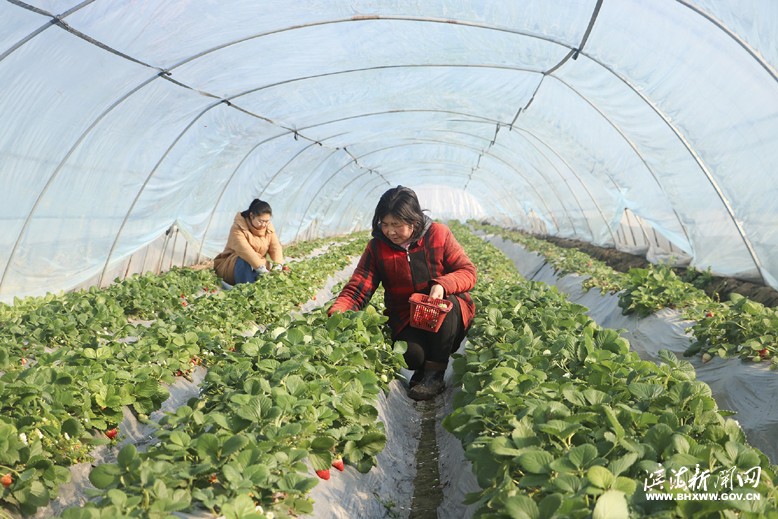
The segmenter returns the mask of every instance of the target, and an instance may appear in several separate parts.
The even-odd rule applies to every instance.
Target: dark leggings
[[[408,348],[404,355],[405,360],[410,370],[417,370],[424,366],[425,361],[446,364],[450,355],[459,347],[459,343],[464,339],[465,331],[458,297],[451,295],[445,298],[453,302],[454,306],[445,318],[438,332],[433,332],[407,326],[401,331],[395,339],[407,342]]]

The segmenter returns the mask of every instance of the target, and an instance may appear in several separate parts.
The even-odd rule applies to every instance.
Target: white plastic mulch
[[[393,381],[386,396],[380,399],[377,406],[379,418],[385,425],[387,443],[385,448],[377,457],[377,464],[368,474],[362,474],[348,465],[343,473],[331,469],[331,479],[319,483],[310,494],[315,503],[312,517],[317,519],[390,518],[402,519],[410,517],[416,472],[416,454],[419,446],[421,415],[414,402],[407,397],[405,382]],[[441,427],[440,421],[452,411],[452,399],[457,389],[450,386],[450,379],[452,374],[450,365],[446,373],[447,389],[439,398],[444,400],[437,413],[436,427],[440,481],[443,500],[437,511],[437,517],[443,519],[466,519],[472,517],[476,507],[463,505],[466,494],[480,490],[459,441]],[[406,378],[411,375],[411,371],[401,370]]]
[[[312,519],[392,518],[403,519],[410,517],[416,472],[416,460],[422,417],[414,402],[407,397],[404,382],[393,381],[385,395],[381,395],[377,404],[379,418],[385,425],[387,445],[377,457],[377,465],[364,475],[348,465],[342,473],[332,468],[330,480],[321,480],[310,494],[315,504]],[[588,314],[602,327],[619,329],[642,358],[658,362],[660,349],[672,350],[680,358],[693,339],[686,331],[693,323],[682,318],[679,312],[665,309],[644,319],[622,315],[616,294],[601,295],[597,289],[587,292],[581,289],[583,277],[575,275],[559,277],[541,256],[526,250],[519,245],[492,235],[484,238],[507,254],[526,278],[556,286],[573,302],[589,308]],[[761,450],[775,463],[778,458],[778,386],[778,373],[768,370],[767,365],[716,358],[705,364],[696,356],[688,359],[695,367],[698,379],[709,385],[720,408],[733,411],[751,444]],[[440,421],[452,411],[452,400],[457,389],[449,385],[438,408],[436,429],[439,455],[440,485],[444,497],[436,515],[442,519],[470,519],[476,507],[463,505],[466,494],[480,490],[459,441],[442,428]],[[59,499],[35,515],[36,519],[50,517],[70,506],[76,506],[85,502],[84,490],[91,486],[88,480],[91,463],[84,463],[72,467],[73,481],[61,488]],[[193,374],[193,380],[179,379],[169,389],[171,397],[151,418],[157,420],[164,411],[172,411],[197,394],[206,370],[199,368]],[[133,442],[142,450],[153,438],[153,426],[138,423],[128,411],[119,429],[124,437],[120,445]],[[300,311],[307,312],[329,300],[336,285],[349,278],[356,261],[330,278],[325,286]],[[95,463],[113,461],[119,449],[102,447],[95,452]],[[209,517],[207,512],[181,517]],[[450,366],[445,379],[450,383],[451,371]],[[407,379],[411,373],[404,369],[402,375]]]
[[[576,275],[558,276],[542,256],[528,251],[518,244],[492,235],[483,237],[501,250],[512,259],[521,273],[528,279],[553,285],[566,295],[570,301],[587,307],[589,316],[602,327],[622,330],[622,336],[629,340],[632,348],[644,359],[659,362],[659,350],[666,349],[674,352],[679,359],[688,360],[695,368],[698,379],[708,384],[720,409],[737,412],[732,418],[738,421],[750,444],[764,452],[773,463],[778,463],[778,396],[778,372],[769,370],[769,363],[755,363],[738,359],[722,359],[717,356],[707,363],[702,362],[700,355],[687,358],[682,353],[695,341],[688,329],[693,325],[694,321],[685,320],[679,311],[665,309],[645,318],[623,315],[618,304],[618,294],[602,294],[595,288],[586,293],[580,286],[585,277]]]
[[[379,419],[384,423],[387,442],[385,449],[377,457],[377,464],[366,475],[347,465],[343,473],[332,468],[330,480],[321,480],[311,493],[314,503],[314,513],[309,517],[318,519],[389,518],[410,518],[416,471],[416,455],[420,438],[421,412],[416,408],[417,404],[407,397],[405,383],[395,379],[390,385],[388,393],[380,396],[377,405]],[[154,423],[166,412],[174,411],[192,398],[199,396],[200,384],[208,371],[198,365],[192,373],[192,380],[179,378],[167,388],[171,395],[163,404],[161,409],[150,416],[152,424],[140,424],[127,409],[120,427],[121,440],[117,445],[99,447],[92,452],[95,461],[71,466],[72,481],[60,487],[58,498],[47,507],[40,509],[34,518],[43,519],[57,515],[67,508],[82,505],[88,501],[84,491],[92,487],[88,477],[93,465],[114,462],[121,447],[132,442],[142,451],[154,441]],[[439,408],[436,428],[439,453],[440,483],[443,494],[443,502],[438,510],[438,518],[471,518],[475,508],[462,505],[466,493],[479,490],[460,443],[440,426],[440,420],[451,411],[451,403],[455,390],[449,387],[443,395],[443,405]],[[330,277],[324,287],[300,309],[300,313],[308,312],[330,300],[336,285],[348,279],[356,266],[358,258],[347,267]],[[207,510],[175,515],[191,519],[213,517]],[[402,370],[402,375],[406,380],[412,375],[410,371]],[[450,382],[451,372],[450,366],[445,379]]]

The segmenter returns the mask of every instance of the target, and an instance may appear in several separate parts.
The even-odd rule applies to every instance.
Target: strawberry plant
[[[699,307],[695,310],[697,319],[691,330],[696,339],[684,354],[690,356],[700,352],[725,358],[738,357],[756,362],[769,361],[772,367],[778,367],[778,361],[775,357],[778,347],[778,311],[751,300],[739,294],[731,294],[730,300],[724,303]]]
[[[337,451],[359,470],[369,470],[386,440],[381,428],[375,426],[376,410],[370,403],[402,364],[401,349],[392,347],[364,348],[372,343],[385,344],[384,317],[373,310],[329,320],[324,314],[298,317],[296,324],[286,316],[292,306],[310,296],[309,283],[321,283],[332,268],[343,268],[347,250],[361,251],[363,244],[353,243],[337,248],[342,259],[314,258],[288,273],[272,273],[254,286],[239,286],[227,293],[192,297],[186,310],[174,311],[144,327],[137,327],[130,332],[138,338],[124,344],[126,352],[162,350],[141,365],[172,358],[170,353],[181,352],[181,361],[209,362],[209,374],[203,385],[203,397],[195,408],[184,407],[160,421],[159,443],[144,454],[127,454],[133,461],[119,471],[110,464],[96,468],[91,478],[94,485],[105,490],[110,498],[94,504],[108,513],[128,513],[132,510],[148,510],[133,489],[133,481],[141,482],[135,474],[148,465],[159,480],[159,488],[181,488],[182,467],[191,467],[194,459],[197,471],[185,476],[187,492],[177,495],[167,512],[186,508],[189,501],[226,513],[243,503],[249,488],[254,503],[264,502],[278,511],[285,507],[303,512],[311,509],[305,495],[316,479],[293,475],[308,470],[301,462],[305,458],[318,470],[330,467]],[[241,396],[232,387],[243,388],[259,374],[295,373],[302,368],[326,378],[300,383],[296,375],[269,386],[262,377],[254,387],[269,391],[267,401],[288,403],[302,389],[316,397],[291,410],[310,413],[310,401],[321,401],[315,414],[296,419],[273,414],[271,422],[255,429],[251,426],[258,408],[238,404],[251,395]],[[274,462],[264,456],[260,465],[270,467],[278,463],[281,451],[288,462],[267,479],[236,480],[233,474],[253,473],[246,467],[231,468],[232,461],[213,439],[213,433],[225,426],[232,437],[231,449],[245,444],[237,436],[261,434],[252,444],[269,446],[280,441],[270,452]],[[245,335],[246,321],[260,316],[267,325],[260,328],[273,342]],[[202,428],[208,424],[198,418],[207,406],[222,404],[222,413],[211,407],[205,416],[217,418],[211,433]],[[256,351],[270,348],[255,366],[248,360]],[[305,348],[310,359],[298,364],[298,349]],[[250,308],[242,321],[230,308]],[[129,487],[115,488],[117,471]],[[278,393],[283,386],[294,388],[294,394]],[[103,363],[117,355],[96,355]],[[67,516],[79,516],[84,510],[69,510]],[[156,497],[170,503],[170,492]],[[322,363],[331,364],[331,369],[314,368]],[[245,461],[256,458],[261,451],[254,451]],[[193,331],[179,334],[177,328]],[[196,419],[178,420],[178,415]],[[220,416],[229,417],[230,422],[221,421]],[[339,374],[328,374],[330,370],[340,370]],[[194,450],[182,447],[195,444]]]
[[[627,280],[624,286],[624,290],[620,295],[619,304],[625,315],[634,313],[642,317],[647,316],[662,308],[679,308],[692,307],[700,303],[704,304],[711,301],[702,290],[694,288],[680,279],[668,265],[652,265],[646,269],[632,268],[627,274]]]
[[[111,497],[120,491],[128,508],[119,510],[152,512],[137,498],[143,494],[146,466],[165,487],[182,489],[177,510],[189,510],[190,502],[222,513],[243,496],[250,495],[255,505],[276,511],[291,510],[306,514],[313,509],[305,496],[315,482],[302,460],[308,458],[315,474],[325,475],[337,460],[336,452],[363,473],[369,471],[386,440],[373,403],[383,386],[376,372],[403,367],[402,348],[386,344],[385,317],[372,310],[341,315],[338,319],[329,319],[322,309],[309,315],[294,317],[285,316],[264,332],[245,339],[232,356],[231,362],[213,365],[202,386],[202,398],[193,406],[185,406],[162,418],[156,442],[146,453],[128,452],[122,457],[132,460],[97,466],[89,480],[106,494],[93,505],[105,509],[117,510]],[[63,517],[76,517],[69,512]]]
[[[17,300],[14,306],[0,305],[0,311],[9,324],[0,330],[0,422],[9,425],[8,466],[21,475],[13,485],[14,493],[0,495],[1,505],[29,514],[55,496],[58,486],[69,478],[68,465],[88,460],[91,447],[117,439],[109,437],[129,409],[142,422],[169,396],[163,384],[172,382],[177,371],[184,376],[194,367],[224,361],[258,318],[270,323],[310,296],[310,287],[322,284],[329,272],[348,264],[347,254],[361,252],[364,244],[347,236],[331,253],[304,262],[292,272],[275,272],[254,286],[239,287],[229,292],[213,292],[218,284],[213,272],[177,269],[160,276],[133,276],[108,288]],[[187,308],[179,304],[183,293]],[[228,310],[208,313],[223,306]]]
[[[617,331],[601,329],[586,316],[582,307],[571,304],[555,291],[536,283],[519,283],[514,279],[491,279],[473,292],[481,311],[476,317],[469,336],[471,345],[454,363],[455,376],[463,388],[455,398],[453,413],[444,419],[443,425],[461,440],[483,491],[469,497],[469,503],[478,503],[480,516],[513,517],[514,510],[526,510],[529,516],[608,517],[608,510],[638,516],[696,516],[724,511],[734,514],[744,510],[760,517],[776,513],[776,472],[763,454],[747,445],[742,430],[723,412],[719,411],[708,386],[695,380],[693,367],[662,351],[663,365],[640,360]],[[648,501],[644,486],[645,476],[661,467],[676,470],[694,466],[714,472],[726,467],[743,469],[757,467],[763,478],[753,487],[763,498],[746,504],[736,501],[713,501],[702,503]]]
[[[681,271],[680,275],[666,265],[651,266],[646,269],[633,269],[626,275],[613,272],[610,268],[599,262],[546,242],[521,233],[471,221],[470,225],[474,228],[501,236],[545,255],[558,273],[573,272],[589,276],[582,282],[582,288],[589,289],[598,285],[602,291],[621,292],[619,304],[625,314],[633,313],[645,317],[662,308],[678,308],[683,310],[686,317],[697,321],[692,329],[695,340],[683,355],[690,356],[701,353],[704,363],[714,356],[725,358],[739,357],[757,362],[769,361],[772,368],[778,368],[777,346],[774,332],[776,321],[774,311],[735,293],[727,303],[718,303],[716,295],[712,300],[703,292],[711,283],[713,278],[710,269],[703,271],[691,267]],[[570,258],[580,258],[574,261]]]
[[[547,241],[535,238],[525,233],[504,229],[499,227],[470,220],[468,224],[474,229],[492,234],[496,234],[504,239],[520,244],[529,250],[542,254],[558,275],[575,274],[586,276],[581,285],[583,289],[599,288],[601,293],[616,293],[622,289],[625,279],[623,274],[616,271],[603,262],[594,258],[579,250],[560,247]]]
[[[375,406],[377,396],[403,367],[403,343],[391,345],[380,308],[326,317],[323,310],[291,317],[290,312],[313,296],[332,271],[342,268],[363,249],[366,238],[345,238],[333,246],[299,247],[308,254],[320,248],[328,251],[297,262],[289,272],[273,271],[255,283],[213,293],[218,282],[211,272],[179,270],[160,276],[135,276],[106,289],[20,302],[11,310],[0,305],[0,313],[11,325],[0,330],[0,391],[0,474],[9,474],[13,482],[0,488],[0,501],[9,509],[29,515],[56,495],[58,486],[69,478],[68,464],[87,459],[92,445],[113,443],[120,436],[118,425],[127,409],[144,421],[167,397],[164,385],[202,365],[208,369],[199,398],[165,415],[146,452],[127,444],[114,462],[96,466],[90,475],[95,501],[64,512],[63,517],[163,517],[205,509],[229,518],[271,513],[280,518],[312,513],[309,489],[324,482],[317,472],[345,469],[346,463],[363,472],[370,471],[387,440]],[[692,514],[684,503],[647,503],[639,478],[660,463],[672,468],[695,462],[710,469],[727,463],[759,465],[765,477],[757,490],[766,498],[755,513],[772,513],[775,475],[761,454],[748,446],[739,427],[716,408],[708,387],[694,380],[693,368],[665,353],[662,366],[641,362],[615,331],[599,329],[580,308],[540,284],[519,284],[512,262],[468,233],[459,239],[480,269],[476,296],[479,312],[470,337],[473,347],[453,363],[463,389],[446,424],[461,439],[484,491],[470,498],[487,514],[502,518],[517,509],[538,510],[538,515],[599,516],[607,506],[645,513]],[[558,263],[563,270],[588,260],[567,253]],[[67,312],[87,313],[94,303],[102,310],[73,320]],[[716,319],[728,313],[707,301],[707,309]],[[769,358],[770,346],[766,344],[754,354]]]
[[[363,246],[370,238],[370,232],[362,231],[343,236],[335,237],[329,237],[298,242],[284,247],[285,255],[289,258],[303,258],[307,256],[313,255],[317,249],[323,252],[328,252],[334,249],[359,243]]]
[[[684,269],[679,276],[683,281],[701,290],[706,290],[715,280],[710,268],[706,269],[704,272],[694,267],[689,267]]]

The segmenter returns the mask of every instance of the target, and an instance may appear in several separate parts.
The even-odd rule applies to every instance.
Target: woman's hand
[[[445,291],[442,286],[438,284],[435,284],[431,287],[429,296],[433,298],[442,299],[446,298],[445,297]]]

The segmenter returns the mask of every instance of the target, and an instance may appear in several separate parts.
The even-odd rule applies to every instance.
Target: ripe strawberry
[[[762,359],[766,359],[769,355],[769,350],[766,348],[764,348],[758,351],[759,355]]]
[[[181,293],[180,296],[183,300],[186,296],[184,293]]]
[[[7,473],[0,477],[0,484],[7,488],[8,487],[13,483],[13,479],[10,473]]]
[[[210,484],[218,483],[219,481],[217,476],[215,473],[210,475],[208,480]]]
[[[316,471],[317,476],[321,478],[321,479],[328,480],[330,479],[330,473],[329,469],[324,469],[320,470]]]
[[[108,438],[112,440],[117,436],[118,432],[119,431],[115,428],[114,428],[107,430],[105,433]]]
[[[187,302],[186,301],[182,301],[181,303],[183,307],[186,307],[187,306]]]
[[[713,312],[710,312],[710,311],[706,313],[705,316],[706,317],[710,318],[714,316]]]
[[[317,296],[315,295],[313,295],[312,300],[316,301],[317,300]]]
[[[332,462],[332,467],[333,467],[340,471],[344,471],[344,463],[342,459],[337,459]]]
[[[21,365],[23,365],[23,366],[27,364],[27,359],[25,358],[21,358],[20,361]]]

